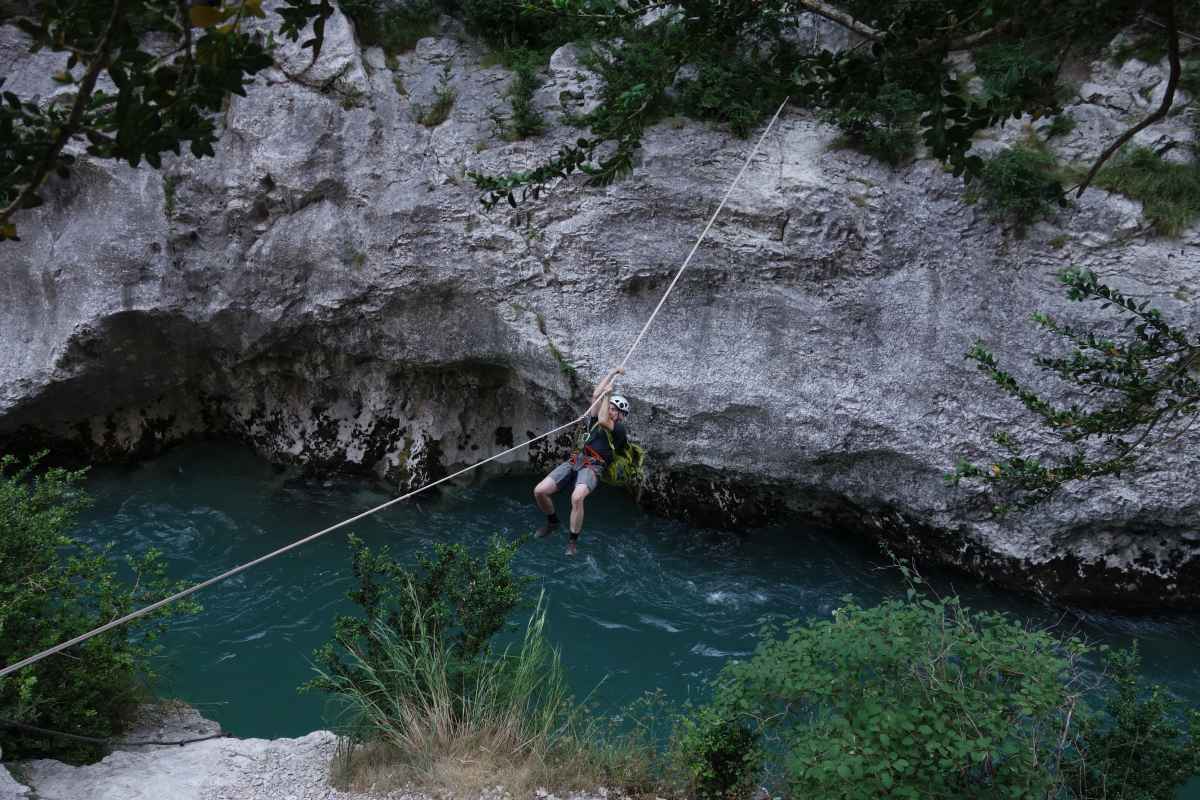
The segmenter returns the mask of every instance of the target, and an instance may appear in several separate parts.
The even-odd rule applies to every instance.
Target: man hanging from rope
[[[559,465],[534,488],[535,501],[540,510],[547,515],[546,523],[537,530],[537,537],[542,538],[556,532],[559,522],[551,496],[561,489],[571,489],[570,532],[565,555],[576,555],[576,546],[583,524],[585,499],[597,486],[606,465],[611,463],[618,452],[625,451],[628,446],[628,436],[623,422],[631,407],[624,397],[611,393],[616,376],[624,373],[623,367],[616,367],[595,387],[590,408],[600,407],[587,420],[586,434],[582,437],[569,460]]]

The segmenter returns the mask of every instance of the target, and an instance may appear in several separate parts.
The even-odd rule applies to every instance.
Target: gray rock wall
[[[160,707],[146,706],[124,742],[189,742],[185,745],[117,745],[103,760],[87,765],[71,765],[47,758],[12,764],[24,785],[15,782],[4,767],[0,767],[0,800],[18,800],[25,797],[61,800],[313,800],[367,800],[365,795],[341,792],[329,786],[329,772],[336,746],[336,736],[328,731],[316,731],[299,738],[269,740],[220,737],[220,726],[200,716],[195,710],[177,703]],[[425,796],[409,792],[403,800],[426,800]]]
[[[625,354],[753,144],[696,123],[669,119],[650,129],[633,175],[604,190],[565,180],[542,204],[483,212],[465,173],[524,168],[579,133],[558,124],[539,140],[509,143],[501,136],[508,76],[446,20],[441,33],[394,60],[358,47],[346,18],[334,15],[318,65],[287,49],[245,98],[231,98],[216,159],[170,161],[161,172],[83,161],[70,181],[51,184],[47,205],[20,218],[23,241],[0,250],[0,438],[10,448],[49,443],[106,458],[142,455],[191,436],[215,433],[244,438],[269,458],[375,473],[404,488],[473,462],[580,414],[593,381]],[[962,355],[981,338],[1017,373],[1045,343],[1027,319],[1034,308],[1083,317],[1096,311],[1067,305],[1053,275],[1066,265],[1086,266],[1125,291],[1152,299],[1175,322],[1200,327],[1192,294],[1200,288],[1200,230],[1171,241],[1148,236],[1136,203],[1095,190],[1021,240],[1005,234],[935,162],[892,171],[855,152],[833,149],[835,130],[792,108],[781,118],[631,362],[623,389],[634,399],[633,432],[651,449],[654,477],[643,499],[658,512],[746,526],[792,513],[886,538],[901,547],[1022,588],[1042,588],[1076,602],[1195,605],[1200,600],[1199,429],[1186,435],[1158,461],[1123,479],[1077,488],[1035,513],[993,520],[983,499],[941,481],[959,457],[982,458],[992,432],[1004,426],[1038,437],[1022,409],[984,382]],[[1072,110],[1087,121],[1062,145],[1067,156],[1098,152],[1112,131],[1144,110],[1112,104],[1127,70],[1135,106],[1157,66],[1117,71],[1100,64]],[[9,89],[50,98],[46,53],[26,59],[20,33],[2,28],[0,64],[11,64]],[[568,48],[556,55],[537,98],[550,120],[591,80]],[[416,121],[444,83],[458,94],[448,120],[431,129]],[[512,469],[557,458],[566,436],[505,458]],[[1023,120],[981,138],[981,152],[1023,135]],[[1186,143],[1188,120],[1178,116],[1153,136]]]

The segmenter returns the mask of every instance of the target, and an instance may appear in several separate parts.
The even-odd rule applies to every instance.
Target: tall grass
[[[368,641],[346,645],[353,678],[317,670],[346,705],[342,737],[333,771],[335,783],[350,789],[378,789],[411,785],[460,796],[502,783],[515,796],[531,793],[536,786],[590,787],[637,778],[638,769],[649,770],[649,762],[634,756],[635,742],[604,741],[583,703],[576,702],[570,692],[558,650],[546,641],[544,598],[540,595],[519,644],[485,655],[465,668],[448,644],[431,629],[428,609],[415,612],[409,631],[399,632],[378,621],[370,626]],[[418,609],[415,590],[409,585],[410,598]]]
[[[448,119],[457,98],[457,92],[450,84],[452,73],[452,63],[448,62],[442,67],[439,83],[436,89],[433,103],[427,107],[414,103],[412,108],[415,120],[421,125],[431,128],[439,126]]]
[[[1038,141],[1019,143],[1000,152],[986,162],[981,172],[977,189],[972,189],[971,195],[982,197],[985,205],[996,219],[1011,224],[1018,237],[1023,235],[1025,227],[1051,214],[1057,204],[1062,202],[1063,192],[1054,156]]]
[[[1107,190],[1118,192],[1143,203],[1144,215],[1158,233],[1170,237],[1178,236],[1195,222],[1200,213],[1200,159],[1181,164],[1167,162],[1152,150],[1139,147],[1121,156],[1116,162],[1102,170],[1096,177],[1096,185]]]

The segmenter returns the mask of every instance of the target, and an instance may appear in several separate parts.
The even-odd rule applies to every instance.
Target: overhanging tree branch
[[[1200,382],[1187,373],[1200,346],[1183,330],[1171,326],[1157,310],[1101,283],[1089,272],[1072,269],[1060,276],[1071,300],[1101,302],[1103,308],[1116,307],[1127,318],[1122,330],[1133,329],[1111,338],[1060,324],[1039,311],[1033,318],[1048,332],[1068,339],[1073,352],[1060,358],[1036,358],[1033,363],[1087,394],[1090,399],[1065,406],[1035,392],[1001,369],[993,355],[978,344],[966,356],[1007,394],[1021,401],[1069,451],[1054,447],[1043,453],[1026,454],[1019,441],[1003,430],[992,437],[1008,453],[1005,457],[978,465],[962,460],[949,478],[954,484],[963,479],[978,480],[997,492],[1002,501],[994,511],[1029,507],[1052,496],[1067,482],[1120,474],[1146,459],[1152,446],[1159,450],[1191,427],[1200,411]]]
[[[877,42],[882,40],[883,33],[855,19],[849,14],[818,0],[796,0],[796,5],[798,9],[816,14],[868,39]]]
[[[194,63],[193,58],[193,46],[190,20],[187,0],[177,0],[177,9],[180,20],[180,28],[184,39],[182,49],[184,56],[183,70],[180,81],[180,86],[186,89],[190,83]]]
[[[83,115],[93,93],[99,74],[106,67],[116,30],[122,21],[126,0],[114,0],[112,11],[106,29],[91,56],[87,71],[79,84],[75,100],[66,123],[59,129],[34,173],[15,199],[0,212],[0,227],[4,226],[15,212],[25,207],[35,195],[54,165],[66,143],[79,131]]]
[[[1094,163],[1075,193],[1077,198],[1083,194],[1106,161],[1139,132],[1165,118],[1173,103],[1176,88],[1179,82],[1182,71],[1179,48],[1179,39],[1174,0],[1165,0],[1164,5],[1168,43],[1168,56],[1170,67],[1170,72],[1163,98],[1159,108],[1119,137],[1108,147]]]
[[[969,49],[979,45],[991,37],[1005,33],[1015,28],[1020,21],[1014,17],[1003,21],[990,28],[967,35],[947,43],[947,49],[952,51]]]
[[[818,0],[796,0],[797,9],[815,14],[835,23],[874,42],[883,41],[884,33],[856,19],[847,13]],[[1012,17],[1002,21],[991,27],[944,43],[947,50],[958,50],[969,49],[980,44],[994,36],[1007,32],[1015,28],[1019,21],[1016,17]],[[920,40],[918,51],[926,51],[941,43],[937,40]]]
[[[178,153],[186,141],[194,157],[213,156],[219,133],[214,121],[230,93],[244,94],[253,76],[272,65],[270,39],[238,27],[246,17],[267,18],[260,0],[235,0],[224,5],[189,5],[188,0],[158,0],[138,7],[138,30],[164,34],[171,45],[144,50],[130,26],[135,4],[132,0],[73,0],[69,3],[44,3],[41,21],[19,20],[19,26],[39,46],[72,54],[67,68],[80,67],[79,81],[59,73],[54,79],[72,84],[76,95],[63,107],[23,101],[17,93],[5,90],[0,110],[0,135],[6,138],[0,150],[0,242],[18,239],[16,220],[21,211],[41,204],[40,191],[51,171],[67,176],[76,156],[65,152],[69,142],[87,139],[87,156],[96,159],[119,159],[136,168],[142,161],[161,169],[163,153]],[[300,46],[320,51],[324,18],[334,12],[330,0],[281,0],[274,9],[281,22],[277,32],[297,42],[311,24],[311,36]],[[110,95],[100,92],[100,75],[110,77],[117,90]]]

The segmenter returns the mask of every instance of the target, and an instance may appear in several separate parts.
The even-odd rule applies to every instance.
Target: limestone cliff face
[[[70,181],[51,185],[47,206],[21,216],[23,240],[0,251],[0,439],[8,446],[79,446],[96,458],[136,456],[200,433],[244,438],[269,458],[372,472],[409,487],[552,427],[580,413],[591,383],[628,348],[753,144],[691,122],[668,120],[649,132],[633,175],[604,190],[566,181],[541,204],[484,213],[464,173],[528,166],[578,132],[559,125],[539,140],[508,143],[498,133],[509,76],[447,22],[441,33],[394,60],[358,47],[347,19],[335,14],[319,64],[286,49],[245,98],[231,98],[216,159],[171,161],[162,172],[83,160]],[[1169,241],[1147,235],[1136,203],[1095,190],[1018,241],[965,201],[961,182],[927,159],[897,172],[832,145],[836,132],[802,111],[789,110],[780,121],[631,362],[624,389],[634,401],[633,431],[651,449],[654,477],[644,497],[657,511],[745,526],[788,512],[869,532],[910,549],[1026,589],[1041,587],[1072,601],[1200,604],[1200,427],[1136,475],[1078,489],[1030,516],[991,520],[981,498],[944,486],[942,476],[959,457],[979,458],[1000,426],[1039,435],[1027,415],[978,376],[962,354],[981,338],[1018,372],[1045,343],[1027,320],[1034,308],[1086,318],[1094,310],[1067,306],[1053,274],[1067,264],[1086,266],[1124,290],[1152,299],[1174,320],[1200,329],[1200,313],[1189,298],[1200,286],[1200,231]],[[1068,154],[1089,154],[1155,100],[1162,69],[1132,62],[1119,72],[1099,63],[1072,110],[1083,123],[1061,146]],[[27,55],[19,32],[0,28],[0,60],[13,91],[52,99],[51,54]],[[551,121],[589,77],[566,47],[556,55],[537,98]],[[448,120],[431,130],[416,121],[443,82],[458,94]],[[507,457],[514,466],[557,456],[562,439]],[[1187,138],[1188,121],[1178,117],[1144,136]],[[1013,121],[979,146],[984,150],[1023,134]]]

